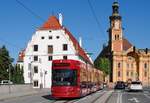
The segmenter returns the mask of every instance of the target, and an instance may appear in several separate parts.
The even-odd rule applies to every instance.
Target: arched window
[[[131,68],[134,68],[133,62],[131,65]]]
[[[147,63],[145,63],[144,66],[145,70],[147,67]]]
[[[144,76],[147,77],[147,72],[145,70]]]
[[[117,39],[119,40],[119,35],[117,35]]]
[[[121,67],[121,63],[118,63],[118,68],[120,68]]]
[[[127,68],[129,68],[129,63],[127,63]]]
[[[122,76],[121,75],[120,71],[118,71],[118,77]]]
[[[126,76],[129,76],[129,72],[128,70]]]
[[[115,35],[115,40],[117,40],[117,35]]]

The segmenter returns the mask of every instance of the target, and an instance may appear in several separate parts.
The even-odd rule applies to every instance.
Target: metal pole
[[[11,78],[10,69],[10,63],[9,66],[9,93],[11,93],[10,82]]]
[[[149,63],[149,59],[150,59],[148,55],[148,89],[150,86],[149,80],[150,78],[150,69],[149,71],[150,68]]]
[[[44,89],[45,87],[45,73],[46,71],[44,69]]]

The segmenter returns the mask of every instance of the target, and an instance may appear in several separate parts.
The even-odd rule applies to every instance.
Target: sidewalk
[[[0,94],[0,101],[8,99],[21,97],[25,96],[29,96],[32,95],[45,93],[50,94],[50,89],[30,89],[32,90],[24,91],[12,92],[8,93],[4,93]]]

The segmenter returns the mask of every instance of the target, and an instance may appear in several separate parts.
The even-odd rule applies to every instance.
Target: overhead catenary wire
[[[45,22],[45,20],[37,14],[31,9],[29,8],[19,0],[15,0],[18,4],[28,11],[29,13],[42,22]],[[3,42],[8,45],[12,47],[13,47],[17,48],[21,50],[23,48],[21,47],[20,47],[17,45],[13,43],[11,43],[1,38],[0,37],[0,41]],[[35,26],[32,25],[32,27],[37,28],[37,26],[33,25]]]
[[[33,10],[28,7],[22,2],[19,0],[14,0],[25,9],[31,14],[38,19],[43,22],[45,22],[45,20],[34,12]],[[73,49],[72,47],[71,49]],[[65,38],[66,40],[66,37]]]
[[[38,19],[42,22],[46,22],[45,21],[42,17],[37,14],[31,9],[24,4],[19,0],[14,0],[25,9],[32,15]]]
[[[101,25],[101,24],[98,19],[92,4],[90,1],[91,0],[87,0],[92,13],[95,20],[99,29],[102,34],[106,37],[105,33]]]

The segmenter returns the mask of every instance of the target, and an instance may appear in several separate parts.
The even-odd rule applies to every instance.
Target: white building
[[[24,56],[24,54],[25,50],[23,50],[19,52],[18,60],[17,61],[17,65],[21,68],[23,68],[24,64],[23,60]]]
[[[51,86],[51,72],[52,60],[59,59],[71,59],[84,61],[92,63],[92,61],[91,60],[80,46],[78,42],[68,30],[63,26],[62,25],[62,17],[60,14],[59,21],[55,16],[51,16],[48,20],[49,21],[45,22],[43,26],[36,30],[31,39],[28,43],[26,48],[23,54],[23,59],[24,75],[25,83],[33,83],[33,87],[36,88],[41,88],[39,87],[46,88],[50,88]]]

